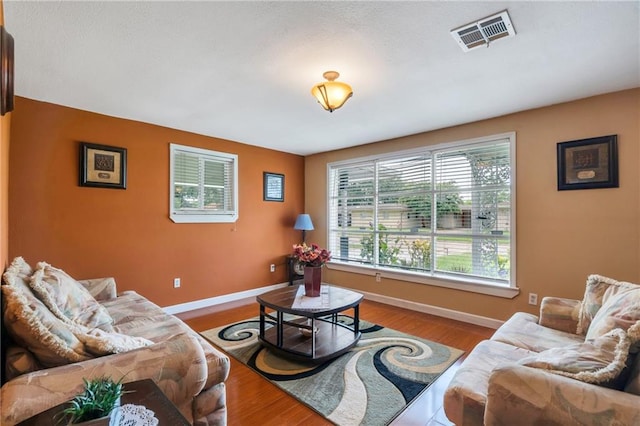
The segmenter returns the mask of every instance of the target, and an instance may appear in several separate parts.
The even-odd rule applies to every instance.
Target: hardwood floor
[[[241,363],[231,357],[230,376],[226,383],[227,393],[228,424],[232,426],[257,425],[299,426],[332,425],[325,418],[299,402]],[[468,353],[479,342],[490,337],[494,333],[493,329],[478,326],[365,300],[360,306],[360,317],[365,320],[420,337],[461,349]],[[392,424],[398,426],[427,425],[431,426],[450,425],[442,409],[442,401],[444,390],[461,361],[460,359],[435,382],[402,413]],[[198,332],[258,315],[258,303],[251,299],[176,315]]]

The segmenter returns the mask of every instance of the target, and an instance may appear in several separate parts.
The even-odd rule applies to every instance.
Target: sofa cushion
[[[83,344],[73,333],[66,324],[53,315],[37,298],[22,291],[14,285],[2,285],[2,291],[4,307],[3,322],[8,332],[15,342],[31,351],[42,365],[46,367],[52,367],[90,359],[91,355],[85,351]]]
[[[2,286],[3,302],[3,324],[14,341],[32,354],[42,366],[47,367],[63,365],[75,360],[89,359],[90,355],[84,349],[82,344],[65,324],[53,315],[32,291],[28,284],[33,271],[30,265],[21,257],[15,257],[3,275],[4,286]],[[23,374],[33,367],[32,363],[17,363],[14,367],[13,374]],[[24,366],[28,369],[24,371],[17,371]]]
[[[521,359],[531,356],[534,352],[503,343],[491,340],[486,340],[479,343],[466,358],[450,382],[444,396],[444,408],[450,421],[458,425],[482,425],[487,397],[489,380],[494,368],[509,363],[515,363]]]
[[[37,298],[36,297],[31,290],[28,283],[33,272],[32,268],[26,263],[22,257],[15,257],[13,260],[2,276],[4,284],[12,286],[13,288],[17,289],[29,297]]]
[[[635,357],[632,364],[631,364],[629,377],[625,386],[624,391],[631,394],[640,395],[640,355],[636,354],[632,354],[629,356]]]
[[[625,331],[629,331],[629,336],[631,340],[632,352],[637,352],[640,338],[636,330],[640,329],[640,286],[635,286],[632,288],[626,288],[619,291],[615,294],[607,299],[592,320],[586,335],[586,340],[594,339],[603,335],[614,329],[619,328]],[[633,330],[629,329],[634,326]]]
[[[499,328],[490,339],[535,352],[541,352],[552,348],[566,346],[572,344],[584,342],[584,337],[539,325],[537,316],[522,312],[516,313]]]
[[[115,331],[131,336],[143,337],[157,343],[165,341],[179,334],[188,333],[195,336],[203,349],[207,365],[207,376],[205,388],[224,381],[228,376],[230,367],[228,357],[220,352],[177,317],[167,314],[157,305],[133,291],[125,291],[119,295],[117,299],[103,302],[102,304],[114,319],[114,327]]]
[[[542,299],[540,306],[540,317],[538,323],[542,326],[569,333],[576,334],[579,312],[580,314],[581,301],[573,299],[562,298],[558,297],[547,296]]]
[[[85,333],[75,335],[84,343],[87,351],[98,356],[126,352],[146,346],[151,346],[153,342],[142,337],[131,336],[114,332],[106,332],[97,328]]]
[[[594,274],[589,276],[586,283],[585,293],[582,301],[576,333],[582,335],[586,335],[591,323],[593,319],[607,299],[618,293],[619,291],[635,287],[637,287],[637,285]]]
[[[589,383],[603,384],[614,382],[626,366],[629,350],[629,340],[625,332],[620,329],[614,329],[606,334],[586,342],[547,350],[523,359],[518,362],[523,365],[547,370],[555,374],[561,375]]]
[[[24,347],[17,345],[10,345],[7,349],[5,357],[5,381],[9,381],[21,375],[39,370],[43,368],[42,366],[35,357],[34,354]]]
[[[22,279],[26,279],[33,274],[33,270],[31,266],[21,257],[17,257],[12,260],[12,262],[5,272],[9,272],[9,273]],[[8,284],[14,284],[10,283],[7,281]]]
[[[69,322],[92,329],[97,327],[109,331],[114,331],[111,325],[113,321],[106,310],[99,304],[83,286],[63,271],[43,262],[39,262],[30,281],[31,289],[50,310],[55,315],[64,322]]]
[[[511,366],[507,364],[494,369],[490,379],[485,414],[482,425],[489,426],[621,426],[640,425],[640,410],[638,410],[640,399],[636,396],[598,385],[589,384],[545,371],[516,364]]]
[[[139,337],[133,337],[89,327],[71,320],[65,315],[57,316],[40,300],[28,284],[38,273],[50,267],[45,263],[38,264],[38,269],[34,272],[22,258],[15,258],[3,276],[5,283],[2,287],[5,306],[3,323],[16,343],[32,353],[43,367],[49,367],[62,365],[91,358],[95,355],[104,355],[122,352],[153,344],[150,340]],[[33,365],[24,361],[27,357],[14,357],[18,361],[11,366],[13,375],[28,373]],[[39,289],[48,294],[49,290],[46,283],[39,283]],[[110,319],[105,308],[98,305],[97,312],[101,311]],[[100,314],[90,315],[90,319],[100,318]],[[54,303],[53,298],[47,297],[49,303]],[[58,297],[66,293],[58,292]],[[94,325],[89,320],[88,325]],[[63,275],[61,280],[67,279]],[[43,281],[42,277],[36,279]]]

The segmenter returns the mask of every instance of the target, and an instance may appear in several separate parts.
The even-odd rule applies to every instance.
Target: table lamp
[[[294,227],[295,230],[302,230],[302,237],[303,243],[305,243],[306,233],[307,230],[315,230],[309,214],[299,214],[296,220]]]

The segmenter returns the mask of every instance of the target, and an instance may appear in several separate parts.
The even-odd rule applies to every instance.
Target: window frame
[[[519,292],[516,281],[516,267],[517,263],[516,242],[516,132],[509,132],[482,137],[443,143],[406,150],[390,152],[327,163],[327,190],[326,194],[327,224],[327,242],[331,242],[335,236],[331,233],[332,186],[331,188],[332,171],[341,166],[353,166],[359,163],[376,162],[411,156],[428,154],[433,157],[438,153],[461,148],[477,146],[501,140],[509,141],[509,149],[510,181],[509,187],[510,193],[509,238],[510,262],[509,278],[507,283],[477,277],[461,276],[445,273],[438,271],[418,272],[402,268],[363,264],[352,261],[342,261],[334,257],[326,266],[331,269],[366,275],[375,276],[377,281],[386,278],[480,293],[509,298],[515,297]],[[377,174],[373,185],[378,186]],[[374,212],[378,209],[379,205],[374,205]],[[435,202],[433,208],[435,212]]]
[[[239,216],[238,205],[238,155],[172,143],[170,143],[170,166],[169,211],[169,216],[172,221],[176,223],[229,223],[236,222]],[[198,157],[200,161],[206,160],[232,164],[232,168],[231,179],[233,180],[231,190],[224,186],[225,196],[231,195],[231,208],[225,211],[201,209],[195,209],[191,211],[184,211],[176,210],[174,206],[175,188],[175,157],[178,152],[190,154]],[[202,174],[197,185],[204,187],[204,174]],[[227,195],[227,191],[231,191],[231,193]]]

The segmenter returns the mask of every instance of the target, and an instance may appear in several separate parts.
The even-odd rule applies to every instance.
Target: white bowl
[[[300,333],[304,336],[307,337],[311,337],[312,334],[310,329],[300,328],[299,329]],[[315,326],[313,332],[316,333],[318,332],[318,328],[316,327]]]

